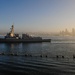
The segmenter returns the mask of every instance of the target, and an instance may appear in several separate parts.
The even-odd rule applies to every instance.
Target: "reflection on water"
[[[31,75],[35,74],[34,75],[42,74],[41,75],[43,74],[48,75],[75,75],[75,58],[73,58],[73,55],[75,55],[75,43],[70,43],[72,42],[67,43],[65,40],[65,42],[59,41],[61,42],[57,41],[53,41],[50,43],[0,43],[0,53],[2,53],[2,52],[6,54],[4,55],[0,55],[0,75],[3,75],[1,74],[6,75],[4,74],[11,75],[12,73],[16,74]],[[14,54],[12,53],[17,54],[19,55],[17,56],[10,56],[7,54]],[[31,56],[27,56],[27,57],[24,55],[33,55]],[[39,56],[42,55],[42,57]],[[63,55],[64,57],[64,58],[62,57]]]
[[[73,43],[33,43],[27,44],[29,43],[25,44],[27,43],[14,43],[16,44],[12,43],[7,43],[9,44],[5,43],[1,43],[0,46],[0,53],[4,52],[6,54],[12,54],[25,55],[39,56],[42,55],[42,56],[46,56],[47,55],[49,57],[56,57],[56,55],[62,56],[63,55],[67,58],[69,58],[73,56],[74,54],[75,56],[75,44]]]
[[[42,53],[41,50],[42,52],[42,43],[37,43],[33,44],[35,43],[30,44],[20,43],[14,43],[16,44],[12,43],[3,43],[1,44],[0,45],[0,52],[11,53],[16,53],[20,55],[27,54],[32,54],[36,55]]]

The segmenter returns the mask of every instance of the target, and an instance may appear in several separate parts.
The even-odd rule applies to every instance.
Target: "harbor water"
[[[15,74],[26,75],[40,75],[38,74],[43,75],[43,74],[46,75],[75,75],[75,37],[50,37],[52,40],[50,44],[50,42],[36,43],[0,43],[0,75],[11,75]]]

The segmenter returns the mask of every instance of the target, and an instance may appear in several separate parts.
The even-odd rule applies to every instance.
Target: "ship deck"
[[[0,43],[34,43],[47,42],[51,42],[51,39],[39,39],[41,40],[37,39],[38,40],[34,39],[0,39]]]

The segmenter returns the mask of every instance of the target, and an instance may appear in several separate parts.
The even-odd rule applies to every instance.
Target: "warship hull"
[[[29,40],[25,39],[0,39],[0,43],[38,43],[47,42],[51,42],[51,39],[40,39],[42,40],[36,39],[27,39]]]

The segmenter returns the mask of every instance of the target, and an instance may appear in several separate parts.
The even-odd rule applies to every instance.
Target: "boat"
[[[15,34],[14,31],[14,25],[12,25],[11,29],[10,27],[11,31],[4,36],[4,38],[0,38],[0,43],[34,43],[47,42],[51,42],[51,39],[42,39],[42,37],[33,37],[27,34],[22,34],[22,37],[19,36],[19,34]]]

